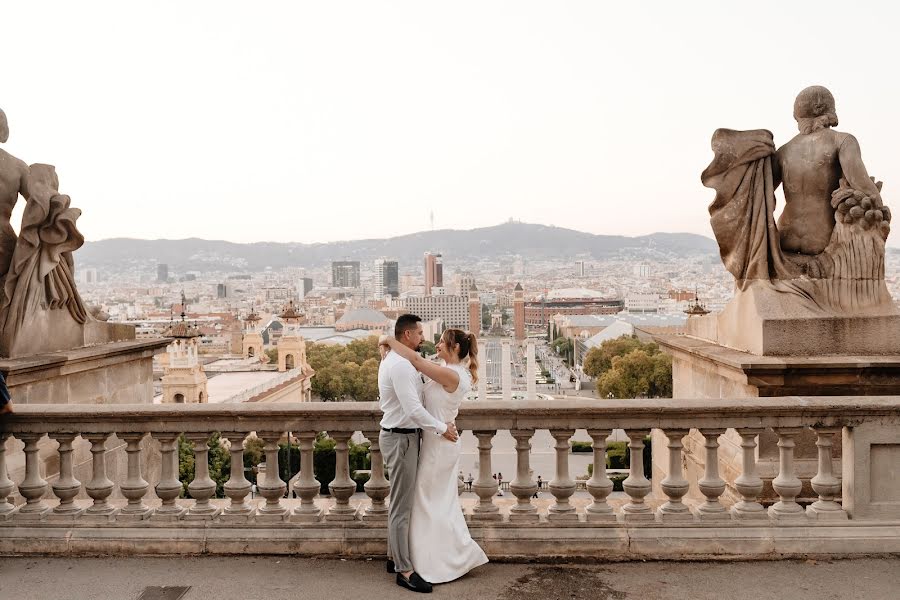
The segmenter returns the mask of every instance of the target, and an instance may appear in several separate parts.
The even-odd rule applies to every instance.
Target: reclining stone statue
[[[738,131],[720,128],[712,136],[713,161],[700,177],[704,185],[717,191],[710,209],[711,223],[723,262],[736,281],[735,296],[719,319],[718,337],[726,342],[731,339],[739,349],[748,344],[744,334],[728,330],[751,325],[753,320],[780,321],[780,327],[790,329],[789,321],[857,317],[897,317],[898,312],[884,282],[885,242],[890,231],[891,212],[881,199],[881,183],[868,176],[857,141],[852,135],[831,129],[838,124],[834,98],[826,88],[812,85],[799,93],[793,108],[800,133],[776,150],[772,134],[766,130]],[[776,225],[774,217],[775,189],[782,186],[786,205]],[[878,353],[888,351],[883,344]]]

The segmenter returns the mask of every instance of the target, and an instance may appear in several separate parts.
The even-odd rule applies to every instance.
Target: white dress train
[[[488,562],[488,558],[480,547],[471,537],[459,503],[458,484],[460,441],[453,443],[442,437],[426,432],[423,437],[420,449],[415,492],[410,520],[409,539],[413,566],[422,578],[431,583],[443,583],[455,580],[475,568]],[[459,372],[460,381],[457,390],[452,394],[447,393],[442,386],[432,381],[427,382],[424,389],[424,406],[429,413],[444,422],[455,421],[462,399],[471,388],[471,375],[462,365],[450,365]]]

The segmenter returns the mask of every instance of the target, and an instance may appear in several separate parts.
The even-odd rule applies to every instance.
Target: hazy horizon
[[[715,193],[701,185],[699,175],[713,157],[708,142],[715,128],[770,129],[780,146],[797,133],[791,110],[796,92],[813,83],[829,86],[836,98],[841,130],[857,135],[869,172],[884,182],[884,200],[890,206],[900,186],[900,123],[892,116],[900,102],[900,79],[891,75],[897,7],[866,3],[760,1],[751,8],[708,1],[689,4],[508,1],[433,3],[411,1],[326,3],[161,1],[149,5],[104,1],[91,4],[37,1],[3,7],[8,29],[3,40],[5,85],[0,104],[9,117],[10,141],[1,147],[24,161],[56,164],[61,189],[83,213],[78,227],[92,241],[119,237],[313,243],[391,237],[429,230],[432,212],[436,229],[474,229],[516,219],[604,235],[640,236],[664,230],[712,236],[707,209]],[[12,218],[18,228],[23,202]]]

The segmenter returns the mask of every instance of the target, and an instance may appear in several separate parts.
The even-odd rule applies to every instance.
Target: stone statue
[[[834,99],[825,87],[815,86],[804,89],[795,100],[794,113],[800,133],[776,151],[769,130],[739,131],[720,129],[713,134],[714,159],[701,177],[703,184],[716,190],[716,199],[710,207],[711,222],[726,267],[735,277],[741,292],[763,280],[780,291],[796,296],[796,302],[823,314],[845,315],[853,312],[881,311],[893,303],[884,283],[884,243],[890,230],[891,211],[881,202],[881,184],[870,178],[863,163],[858,142],[853,136],[830,128],[838,124]],[[775,189],[782,185],[786,206],[776,226],[774,221]]]
[[[826,88],[816,85],[802,90],[794,102],[794,114],[800,133],[776,150],[772,134],[766,130],[738,131],[719,128],[712,136],[714,159],[700,177],[704,185],[717,191],[710,209],[711,223],[725,267],[736,277],[736,295],[723,312],[728,328],[746,327],[748,320],[769,321],[802,320],[831,318],[900,316],[884,282],[885,241],[890,231],[891,212],[882,202],[881,185],[867,174],[857,140],[851,135],[831,129],[838,124],[834,98]],[[774,217],[775,191],[782,185],[786,206],[776,225]],[[725,331],[720,317],[719,338],[739,339],[746,335]],[[761,343],[743,341],[734,345],[762,347]]]
[[[58,193],[58,180],[54,166],[42,164],[28,165],[0,149],[0,274],[0,356],[15,357],[76,348],[92,344],[134,338],[133,328],[99,321],[90,315],[75,286],[73,252],[83,245],[84,239],[75,225],[82,211],[70,206],[70,197]],[[9,221],[20,194],[27,200],[18,237]],[[5,114],[0,110],[0,142],[7,142],[8,126]]]

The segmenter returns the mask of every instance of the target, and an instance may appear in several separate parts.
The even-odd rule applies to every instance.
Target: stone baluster
[[[314,478],[314,445],[317,433],[312,431],[296,433],[300,450],[301,466],[300,476],[294,485],[294,489],[301,500],[300,505],[295,508],[291,517],[291,521],[308,522],[318,522],[322,516],[322,510],[316,506],[314,500],[320,491],[320,482]]]
[[[193,446],[194,460],[194,479],[188,484],[188,492],[195,501],[184,517],[188,520],[212,520],[221,512],[220,508],[212,504],[209,500],[215,495],[216,484],[209,475],[208,455],[209,451],[208,442],[210,435],[204,432],[191,432],[185,434],[185,439]]]
[[[262,479],[257,481],[257,485],[260,495],[264,497],[266,501],[257,511],[256,519],[262,521],[280,521],[285,519],[289,510],[280,502],[286,490],[286,484],[280,477],[278,454],[278,441],[282,436],[282,432],[258,432],[257,436],[264,441],[264,451],[266,456],[265,469]]]
[[[697,509],[701,521],[717,521],[731,518],[725,507],[718,499],[725,492],[725,481],[720,477],[719,470],[718,448],[719,448],[718,438],[725,432],[725,428],[705,428],[700,430],[705,442],[705,467],[704,476],[698,482],[698,487],[706,499]]]
[[[589,522],[615,522],[617,519],[612,507],[607,503],[607,498],[613,489],[613,484],[607,475],[606,462],[607,439],[613,432],[609,429],[599,430],[591,428],[588,432],[593,441],[593,469],[591,478],[586,482],[586,487],[594,501],[586,508],[586,517]]]
[[[623,517],[625,521],[651,521],[655,519],[654,514],[650,507],[646,504],[644,498],[651,492],[651,484],[644,474],[643,455],[644,446],[643,439],[649,434],[649,430],[629,430],[625,432],[629,436],[630,460],[629,476],[623,481],[623,489],[631,499],[623,508]]]
[[[125,481],[119,485],[122,494],[128,501],[126,506],[122,508],[118,516],[119,520],[143,520],[149,517],[152,511],[142,500],[149,489],[149,483],[142,477],[141,468],[141,444],[146,437],[145,433],[129,433],[118,434],[126,442],[127,464],[127,476]]]
[[[501,521],[502,517],[499,511],[499,507],[494,504],[494,497],[497,493],[499,488],[498,481],[492,477],[491,451],[492,445],[492,439],[496,433],[496,429],[488,431],[472,431],[478,440],[479,460],[478,477],[473,486],[473,490],[479,498],[479,502],[473,509],[472,519],[479,521]]]
[[[337,432],[331,435],[335,440],[335,478],[328,486],[334,499],[334,503],[326,515],[326,521],[351,521],[356,519],[356,508],[348,502],[356,490],[356,484],[350,475],[348,442],[353,432]]]
[[[59,475],[56,481],[51,486],[55,495],[59,498],[59,503],[50,514],[48,518],[70,520],[78,517],[83,513],[83,509],[79,508],[73,501],[81,489],[81,482],[74,477],[73,458],[73,443],[78,434],[72,433],[64,433],[51,436],[58,442],[59,464]]]
[[[575,507],[571,505],[569,499],[575,492],[576,484],[569,474],[569,457],[570,449],[569,440],[574,434],[574,430],[551,430],[550,432],[556,442],[555,446],[556,456],[556,466],[554,478],[549,482],[549,488],[556,501],[549,509],[548,520],[555,522],[564,521],[573,522],[578,520]]]
[[[530,451],[531,447],[530,440],[534,434],[534,430],[510,430],[511,434],[516,441],[517,463],[516,477],[510,484],[510,490],[517,499],[517,504],[510,509],[510,521],[517,522],[539,522],[539,517],[536,506],[532,503],[531,498],[537,491],[537,486],[530,473]]]
[[[688,429],[668,429],[664,431],[668,441],[667,445],[669,454],[668,473],[659,485],[668,498],[668,501],[658,508],[657,514],[661,522],[676,522],[693,521],[694,517],[687,505],[683,503],[682,499],[689,490],[689,484],[683,475],[682,457],[683,439],[688,433]]]
[[[837,427],[814,428],[817,435],[818,461],[818,471],[811,481],[812,488],[818,494],[819,498],[816,502],[807,507],[806,513],[810,518],[825,520],[846,520],[848,516],[845,510],[835,500],[841,493],[842,485],[833,472],[832,455],[833,437],[842,430]]]
[[[380,449],[379,432],[375,431],[363,432],[370,443],[369,449],[371,468],[371,474],[369,479],[364,485],[364,489],[371,502],[370,506],[366,509],[363,517],[363,521],[386,521],[388,514],[388,510],[385,500],[390,492],[390,485],[384,474],[384,461]]]
[[[778,436],[779,458],[779,471],[772,483],[773,488],[781,499],[768,509],[771,518],[777,521],[787,521],[802,520],[806,517],[802,507],[795,501],[802,488],[802,483],[796,475],[794,468],[794,452],[795,444],[794,437],[803,431],[803,427],[782,427],[773,429]]]
[[[501,347],[501,396],[504,401],[512,401],[512,355],[511,344],[509,340],[503,340]]]
[[[741,495],[742,499],[734,504],[731,510],[732,518],[740,520],[768,519],[764,506],[757,501],[763,489],[763,482],[756,472],[756,458],[757,436],[764,431],[760,428],[738,428],[737,433],[741,436],[742,460],[742,473],[734,480],[735,487]]]
[[[151,516],[152,520],[172,521],[181,518],[185,512],[185,508],[177,504],[176,500],[181,495],[183,487],[178,478],[179,471],[178,456],[178,445],[179,433],[164,432],[152,434],[154,438],[160,442],[161,466],[160,479],[155,488],[155,494],[161,499],[161,504]]]
[[[50,511],[49,507],[44,503],[43,498],[47,491],[48,487],[47,481],[41,477],[41,460],[39,456],[38,445],[39,440],[45,435],[41,433],[22,433],[17,436],[25,444],[24,449],[26,464],[25,478],[19,486],[19,492],[26,500],[26,504],[20,507],[14,518],[24,520],[40,520]]]
[[[114,483],[107,475],[106,456],[106,443],[111,434],[95,432],[81,435],[91,443],[92,463],[92,478],[85,486],[86,494],[93,499],[92,505],[85,510],[84,518],[107,521],[113,519],[120,510],[109,504],[108,497],[113,493]]]
[[[244,475],[243,451],[243,443],[247,435],[242,432],[228,432],[221,435],[228,440],[230,445],[229,451],[231,459],[230,476],[228,480],[223,486],[225,495],[229,497],[231,502],[223,511],[221,518],[226,521],[235,521],[244,522],[248,521],[253,511],[253,507],[247,502],[247,497],[251,490],[251,484]]]
[[[12,494],[16,487],[13,481],[9,478],[5,452],[6,448],[6,441],[10,436],[6,433],[0,432],[0,521],[7,520],[14,512],[16,507],[9,500],[9,496]]]

